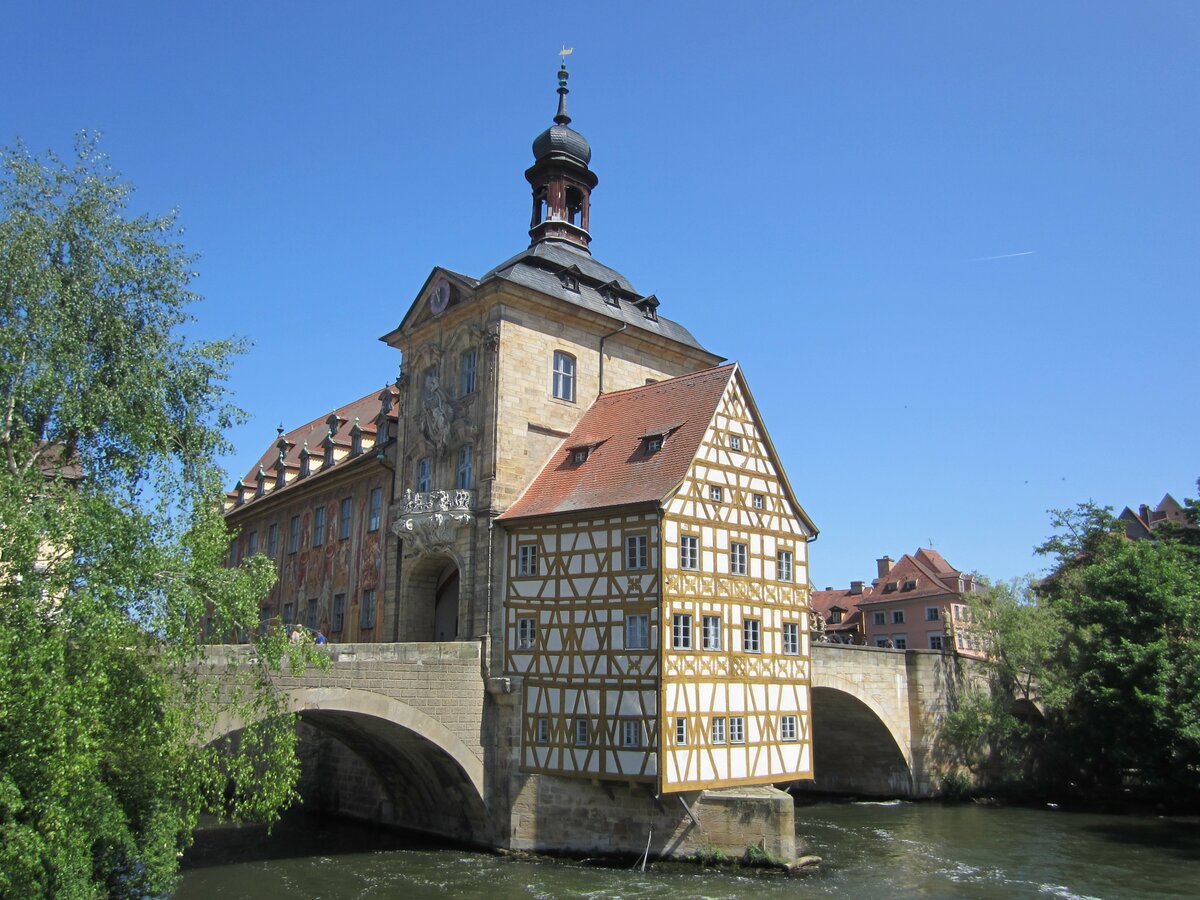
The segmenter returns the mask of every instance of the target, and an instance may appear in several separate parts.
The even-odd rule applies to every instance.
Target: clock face
[[[435,315],[441,314],[447,307],[450,297],[450,286],[448,282],[445,278],[441,278],[436,283],[430,296],[430,306],[431,312]]]

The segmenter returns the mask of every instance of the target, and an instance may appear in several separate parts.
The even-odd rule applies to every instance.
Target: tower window
[[[567,219],[569,223],[578,227],[582,227],[583,194],[578,188],[570,187],[566,190]]]
[[[553,376],[552,387],[553,397],[570,402],[574,402],[576,397],[576,361],[574,357],[562,351],[555,351],[553,359]]]

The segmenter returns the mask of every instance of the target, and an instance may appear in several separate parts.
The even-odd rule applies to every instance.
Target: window
[[[577,719],[574,721],[575,733],[575,744],[578,746],[586,746],[588,743],[588,721],[584,719]]]
[[[794,715],[783,715],[780,719],[780,737],[782,741],[786,741],[793,742],[797,740],[797,717]]]
[[[517,618],[517,648],[523,650],[533,649],[536,645],[536,618]]]
[[[663,440],[661,435],[657,435],[646,438],[646,452],[650,454],[658,452],[662,447]]]
[[[926,621],[940,621],[940,612],[939,608],[935,606],[936,607],[927,607],[925,611],[926,615],[925,616]]]
[[[688,614],[674,614],[672,622],[672,645],[674,649],[692,649],[692,616]]]
[[[311,631],[315,631],[318,625],[319,607],[319,603],[316,597],[308,600],[305,623],[307,628]]]
[[[675,717],[675,743],[679,745],[687,745],[687,721],[685,717]]]
[[[625,616],[624,623],[624,649],[629,650],[644,650],[649,648],[648,615],[643,614]]]
[[[518,549],[518,575],[525,576],[529,576],[536,575],[538,570],[537,549],[536,544],[521,544]]]
[[[325,507],[321,506],[314,510],[312,547],[323,546],[325,536]]]
[[[254,556],[257,552],[258,538],[257,531],[254,531],[249,534],[248,543],[247,556]]]
[[[237,566],[238,562],[237,552],[238,548],[238,540],[236,536],[230,541],[227,565],[231,568]]]
[[[459,451],[456,481],[456,488],[463,490],[469,490],[473,483],[473,450],[471,445],[463,445]]]
[[[874,612],[872,615],[872,625],[882,625],[886,624],[885,613],[881,612]]]
[[[943,650],[943,635],[938,633],[932,633],[928,635],[929,649],[939,651]]]
[[[715,485],[710,485],[709,492],[710,500],[717,502],[723,502],[723,490],[721,486]]]
[[[369,629],[375,627],[376,613],[376,593],[375,589],[368,589],[363,591],[361,599],[360,622],[361,629]]]
[[[639,720],[628,719],[622,720],[621,742],[623,747],[630,748],[638,748],[641,744],[641,729]]]
[[[332,633],[339,633],[343,630],[344,624],[346,595],[343,593],[334,595],[333,608],[330,628]]]
[[[290,521],[289,546],[289,553],[294,554],[298,552],[300,543],[300,530],[301,522],[299,516],[293,516]]]
[[[747,544],[740,542],[731,542],[730,547],[730,574],[735,575],[745,575],[747,567]]]
[[[779,581],[784,582],[791,582],[793,579],[793,555],[791,550],[779,550],[777,554],[777,576]]]
[[[576,362],[574,357],[561,351],[555,351],[553,359],[553,394],[555,398],[571,402],[575,402]]]
[[[419,459],[416,465],[415,490],[418,493],[425,493],[431,491],[432,487],[432,457],[424,457]]]
[[[460,358],[460,396],[466,396],[475,392],[476,386],[477,355],[475,350],[470,350],[463,353]]]
[[[906,649],[906,635],[893,635],[893,642],[895,649],[902,650]]]
[[[267,550],[267,555],[273,559],[277,559],[278,547],[278,527],[277,523],[271,523],[268,529]]]
[[[758,619],[748,618],[743,620],[743,650],[748,653],[757,653],[761,651],[761,623]]]
[[[879,648],[886,648],[889,640],[886,636],[882,637],[875,637],[875,646]]]
[[[339,539],[344,540],[350,538],[351,525],[353,514],[353,498],[343,498],[340,505],[339,526]]]
[[[702,638],[704,650],[719,651],[721,648],[721,620],[719,616],[713,615],[705,615],[703,618],[703,625]]]
[[[740,716],[729,716],[729,737],[730,743],[737,744],[743,744],[745,739],[744,730],[744,717]]]
[[[698,537],[693,535],[683,535],[681,538],[680,549],[680,565],[682,569],[693,570],[699,569]]]
[[[378,421],[377,426],[377,432],[375,446],[379,447],[389,440],[389,424],[388,420],[385,416],[381,416]]]
[[[710,742],[713,744],[724,744],[726,739],[725,718],[721,716],[711,718],[710,731]]]
[[[285,625],[290,625],[294,623],[295,619],[295,605],[294,601],[284,602],[282,618]]]
[[[891,619],[893,624],[904,624],[904,610],[893,610]]]
[[[535,739],[538,744],[545,744],[549,743],[549,722],[547,717],[538,717],[536,721],[536,737]]]
[[[783,653],[786,655],[798,655],[800,651],[800,642],[799,623],[793,622],[785,622],[783,625]]]
[[[752,497],[752,505],[755,510],[763,510],[765,503],[764,495],[755,492]]]
[[[378,531],[381,524],[382,502],[382,487],[376,487],[371,490],[369,497],[369,512],[368,531],[373,532]]]
[[[843,617],[843,610],[834,608],[829,612],[828,622],[831,624],[841,624]]]
[[[729,446],[732,451],[742,451],[742,441],[740,435],[729,435]]]
[[[627,569],[645,569],[647,565],[647,535],[631,535],[626,537],[625,546],[625,564]]]
[[[572,451],[571,458],[571,462],[575,465],[580,465],[588,460],[589,453],[589,448],[577,448]]]

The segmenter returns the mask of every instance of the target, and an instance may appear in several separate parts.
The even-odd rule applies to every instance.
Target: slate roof
[[[307,445],[311,460],[311,475],[304,479],[305,482],[370,455],[366,452],[358,456],[343,455],[340,459],[335,458],[335,464],[327,469],[322,466],[326,438],[330,429],[329,419],[332,414],[338,417],[338,426],[332,438],[335,449],[349,451],[353,445],[353,430],[356,420],[363,435],[365,448],[369,449],[373,445],[377,430],[377,420],[383,405],[381,399],[382,391],[377,391],[344,405],[280,436],[289,445],[284,457],[284,464],[290,473],[299,472],[303,447]],[[289,479],[285,487],[275,488],[275,473],[280,451],[278,438],[267,449],[240,481],[249,488],[244,502],[236,508],[243,508],[258,499],[264,499],[299,482]],[[256,498],[253,493],[260,469],[267,474],[265,498]],[[398,390],[390,384],[386,389],[392,398],[389,419],[395,420],[398,409]],[[236,489],[227,495],[232,498],[236,496]]]
[[[575,306],[595,312],[627,325],[702,350],[706,350],[683,325],[658,315],[649,319],[645,313],[646,300],[652,308],[659,304],[656,298],[639,295],[625,276],[595,260],[587,251],[562,241],[542,240],[491,270],[481,279],[481,283],[496,278],[531,288]],[[578,269],[578,292],[563,286],[559,273],[573,266]],[[616,301],[615,305],[605,300],[605,292]]]
[[[738,365],[728,364],[640,387],[599,396],[522,496],[500,517],[501,521],[662,501],[684,479],[725,390]],[[660,451],[647,453],[647,435],[666,434]],[[588,448],[588,458],[582,463],[573,462],[574,450]]]

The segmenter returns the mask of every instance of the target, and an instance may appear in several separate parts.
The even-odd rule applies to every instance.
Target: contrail
[[[981,261],[988,261],[1011,258],[1032,255],[1038,251],[1022,251],[1019,252],[976,258],[969,260],[974,262]]]

